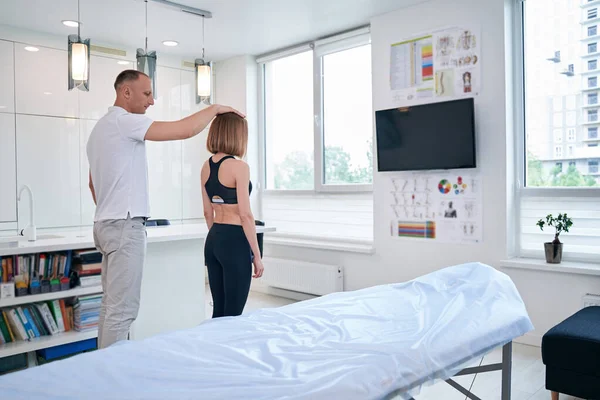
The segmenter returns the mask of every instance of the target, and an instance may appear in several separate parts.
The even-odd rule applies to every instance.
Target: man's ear
[[[131,96],[131,90],[129,86],[125,86],[123,89],[123,94],[126,99],[129,99]]]

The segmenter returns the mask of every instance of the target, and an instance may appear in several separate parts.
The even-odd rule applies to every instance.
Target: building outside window
[[[519,135],[516,148],[519,152],[516,181],[523,182],[517,196],[517,204],[521,211],[517,225],[516,256],[543,258],[543,246],[539,245],[545,240],[547,233],[536,230],[531,215],[545,216],[551,208],[577,216],[569,249],[564,250],[563,258],[600,263],[600,230],[578,231],[598,223],[593,216],[597,215],[600,198],[600,177],[598,172],[600,155],[598,103],[599,89],[597,73],[600,69],[597,54],[599,41],[589,38],[598,36],[598,1],[588,3],[584,0],[528,0],[518,2],[521,12],[516,27],[524,27],[517,31],[520,39],[516,69],[523,87],[518,87],[517,95],[524,96],[524,107],[518,111]],[[556,99],[566,99],[570,97],[576,99],[574,108],[556,109]],[[561,50],[561,66],[548,61],[548,54],[554,54],[557,50]],[[571,76],[562,73],[568,64],[575,64],[575,74]]]

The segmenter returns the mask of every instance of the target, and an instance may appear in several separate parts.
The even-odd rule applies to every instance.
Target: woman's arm
[[[206,161],[202,168],[201,173],[201,184],[203,205],[204,215],[207,226],[210,231],[214,221],[214,211],[210,199],[208,195],[204,184],[208,179],[209,169],[208,164]]]
[[[255,222],[250,206],[249,189],[249,166],[244,162],[240,160],[239,166],[236,170],[236,186],[238,206],[243,229],[252,251],[254,255],[255,263],[255,267],[259,262],[262,268],[260,249],[259,251]],[[262,274],[262,270],[256,273],[255,277],[260,277]]]

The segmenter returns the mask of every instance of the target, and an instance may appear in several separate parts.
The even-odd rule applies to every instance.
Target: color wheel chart
[[[452,184],[447,180],[446,179],[442,179],[439,183],[438,185],[438,189],[442,194],[446,194],[450,192],[452,188]]]
[[[482,227],[483,221],[480,177],[476,174],[470,173],[463,174],[441,173],[407,173],[390,177],[388,211],[390,226],[390,233],[392,237],[420,240],[433,240],[446,243],[482,243]]]

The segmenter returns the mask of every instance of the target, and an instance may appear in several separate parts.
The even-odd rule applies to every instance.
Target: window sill
[[[356,253],[369,254],[374,254],[375,250],[372,242],[352,242],[336,241],[326,238],[305,238],[283,237],[278,237],[275,235],[269,235],[264,237],[264,243],[270,245],[286,246],[306,248]]]
[[[544,259],[524,258],[511,258],[513,259],[503,260],[500,263],[501,266],[507,268],[518,269],[535,270],[547,272],[563,273],[583,275],[591,275],[600,276],[600,264],[596,263],[587,263],[568,261],[564,261],[559,264],[552,264],[546,263]]]

